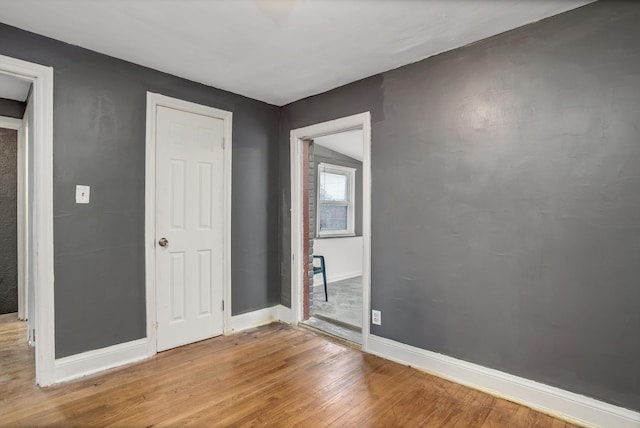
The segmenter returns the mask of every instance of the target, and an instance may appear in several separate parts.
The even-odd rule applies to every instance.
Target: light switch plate
[[[76,203],[79,204],[89,204],[90,200],[90,186],[82,185],[76,185]]]

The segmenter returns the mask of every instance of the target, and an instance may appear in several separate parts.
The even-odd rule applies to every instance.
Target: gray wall
[[[570,390],[640,411],[640,173],[640,4],[631,2],[599,2],[517,30],[291,104],[282,111],[280,153],[282,302],[290,304],[290,229],[289,130],[365,111],[372,111],[372,307],[383,312],[384,325],[370,327],[373,334]]]
[[[0,98],[0,116],[3,116],[13,118],[22,119],[26,108],[26,103],[18,101],[2,98]]]
[[[17,312],[18,308],[17,277],[17,130],[0,128],[0,314]]]
[[[318,164],[325,163],[354,168],[356,169],[355,176],[356,183],[355,214],[355,218],[354,231],[357,237],[362,235],[362,162],[350,157],[322,146],[314,142],[313,148],[314,168],[314,179],[313,208],[309,213],[315,226],[315,219],[317,215],[317,202]],[[317,227],[312,231],[316,234],[316,239],[332,239],[330,238],[321,238],[317,236]]]
[[[277,150],[279,108],[270,105],[182,79],[0,24],[0,54],[54,67],[54,217],[56,358],[145,337],[144,177],[146,90],[233,112],[232,276],[232,313],[237,314],[279,303],[277,236],[278,163]],[[88,205],[75,205],[75,184],[92,185],[92,202]]]

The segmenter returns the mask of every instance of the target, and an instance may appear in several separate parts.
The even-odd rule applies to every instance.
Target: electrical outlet
[[[372,310],[372,323],[375,325],[381,325],[381,311],[377,310]]]

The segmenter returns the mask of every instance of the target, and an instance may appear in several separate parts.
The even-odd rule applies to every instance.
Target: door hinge
[[[226,140],[223,136],[222,141],[222,149],[225,150],[226,148]]]
[[[36,338],[36,334],[35,329],[32,329],[32,340],[35,344]]]
[[[222,303],[221,306],[223,312],[225,309],[225,304],[224,300],[222,300]]]

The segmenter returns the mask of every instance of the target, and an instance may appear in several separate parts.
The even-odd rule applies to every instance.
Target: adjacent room
[[[640,56],[640,2],[618,0],[224,0],[208,2],[161,1],[0,0],[0,426],[315,426],[640,427]]]
[[[26,222],[25,197],[26,183],[26,140],[24,136],[27,129],[27,102],[30,91],[30,83],[12,76],[0,74],[0,237],[0,316],[14,314],[16,318],[26,320],[27,297],[25,283],[27,276],[25,272],[26,265],[23,254]]]
[[[305,218],[305,231],[309,230],[308,255],[312,260],[307,275],[310,279],[309,296],[304,323],[320,330],[356,344],[362,344],[363,304],[363,162],[363,130],[352,130],[320,137],[306,141],[307,174],[303,174],[303,188],[308,189],[308,214]]]
[[[14,357],[30,361],[34,359],[33,337],[28,334],[29,326],[33,326],[34,317],[29,317],[29,309],[33,312],[33,282],[29,280],[29,255],[27,251],[29,232],[29,210],[28,206],[29,180],[27,161],[30,123],[33,119],[33,107],[30,96],[32,90],[30,82],[11,75],[0,74],[0,328],[3,338],[0,342],[0,355],[6,360],[12,361]],[[13,374],[4,371],[3,376],[11,378]],[[32,299],[28,299],[30,290]]]

